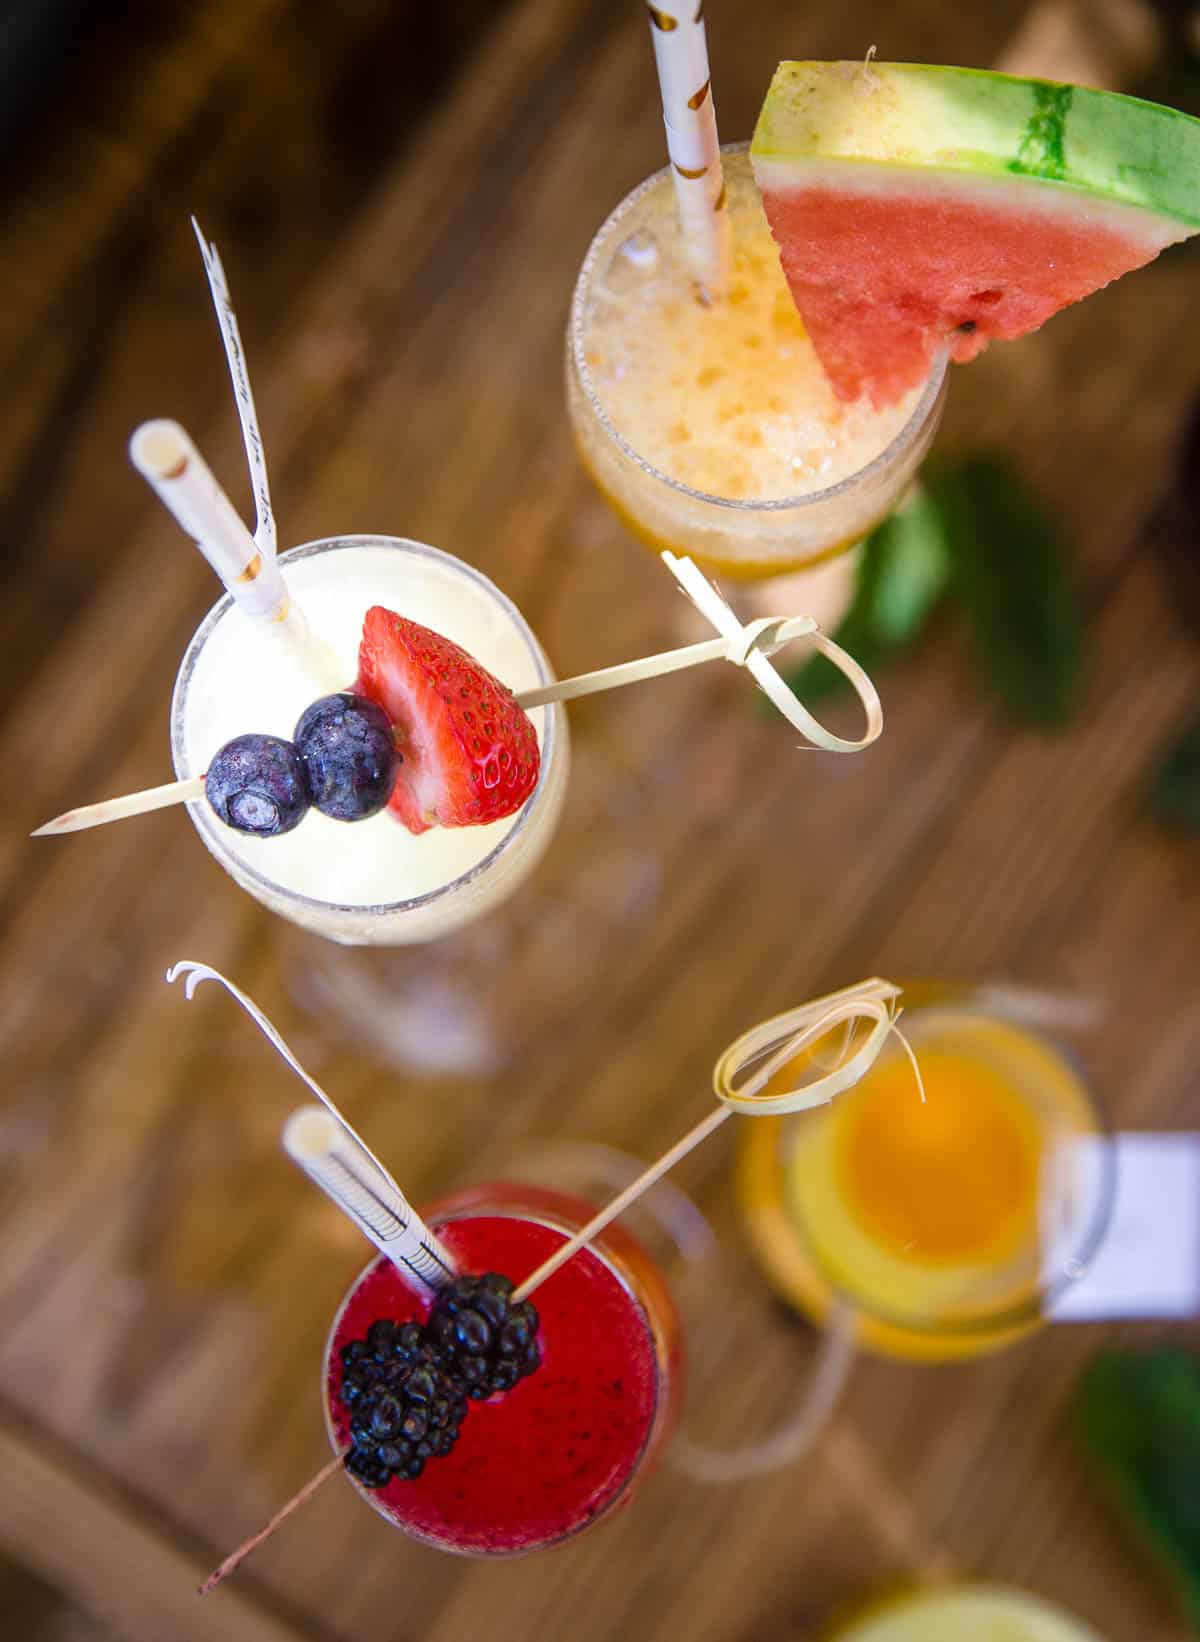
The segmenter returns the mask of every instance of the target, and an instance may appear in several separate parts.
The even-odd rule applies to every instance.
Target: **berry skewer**
[[[33,837],[74,832],[175,803],[207,798],[219,819],[238,830],[266,837],[288,832],[302,820],[310,805],[339,820],[364,820],[387,806],[412,833],[430,827],[484,824],[513,814],[536,787],[539,757],[536,736],[527,714],[533,708],[618,688],[719,659],[743,666],[810,745],[834,752],[856,752],[871,744],[882,731],[882,708],[867,673],[807,616],[759,618],[744,626],[691,560],[663,553],[664,563],[696,606],[717,629],[719,637],[514,693],[451,640],[378,605],[366,612],[355,689],[320,698],[302,714],[291,742],[258,734],[238,737],[220,748],[205,776],[71,810],[38,828]],[[772,666],[769,658],[792,639],[805,639],[838,666],[858,693],[867,719],[865,734],[855,741],[838,737],[814,720]]]
[[[826,1103],[859,1081],[877,1057],[888,1035],[895,1032],[910,1057],[923,1098],[919,1068],[897,1025],[900,990],[886,980],[870,980],[800,1006],[749,1030],[724,1052],[713,1073],[719,1106],[518,1285],[504,1272],[455,1272],[449,1255],[425,1271],[414,1270],[389,1224],[388,1190],[399,1199],[408,1248],[430,1252],[438,1242],[314,1079],[305,1072],[264,1014],[218,971],[187,962],[174,966],[168,978],[187,972],[189,998],[198,980],[213,979],[226,986],[326,1108],[302,1108],[289,1119],[283,1138],[287,1151],[408,1277],[418,1277],[429,1310],[422,1320],[378,1317],[341,1348],[337,1395],[348,1415],[349,1443],[265,1527],[230,1555],[200,1589],[210,1591],[341,1466],[367,1489],[387,1488],[397,1479],[412,1481],[454,1448],[463,1421],[471,1416],[469,1404],[503,1396],[541,1367],[540,1318],[528,1297],[735,1111],[750,1115],[800,1111]],[[839,1025],[846,1033],[831,1070],[811,1075],[812,1055]],[[768,1086],[797,1061],[801,1070],[797,1087],[768,1092]]]

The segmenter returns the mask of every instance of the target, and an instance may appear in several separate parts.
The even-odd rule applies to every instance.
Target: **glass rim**
[[[1051,1320],[1049,1314],[1054,1302],[1084,1275],[1099,1250],[1110,1223],[1116,1194],[1116,1164],[1112,1145],[1104,1147],[1095,1198],[1079,1238],[1063,1261],[1061,1273],[1035,1285],[1028,1298],[976,1313],[935,1320],[928,1315],[896,1310],[860,1293],[837,1266],[824,1255],[799,1204],[792,1207],[807,1250],[819,1274],[835,1294],[866,1318],[909,1333],[935,1338],[948,1336],[962,1339],[1019,1330],[1039,1320]],[[1072,1073],[1074,1083],[1094,1124],[1092,1133],[1109,1142],[1115,1134],[1109,1113],[1091,1081],[1068,1052],[1045,1033],[1023,1024],[1006,1022],[1033,1039]],[[920,1014],[934,1010],[973,1015],[977,1018],[1005,1019],[1000,1015],[985,1017],[983,1010],[972,1010],[969,998],[956,1002],[935,1001],[912,1008],[906,1014],[910,1021]]]
[[[532,710],[544,713],[538,782],[507,832],[488,853],[465,872],[435,888],[395,902],[343,903],[303,894],[278,883],[235,854],[204,800],[191,800],[185,805],[198,832],[222,865],[228,855],[236,861],[237,871],[270,895],[321,914],[371,919],[427,908],[471,884],[494,866],[527,828],[545,790],[558,739],[554,703]],[[555,680],[538,641],[515,603],[486,574],[455,556],[425,543],[378,533],[359,533],[320,538],[295,546],[277,555],[280,564],[316,556],[343,547],[371,548],[390,552],[397,549],[450,566],[474,582],[511,617],[534,663],[540,686]],[[183,729],[188,691],[197,661],[213,631],[234,606],[233,596],[226,592],[208,612],[186,647],[174,687],[170,712],[170,734],[173,764],[180,780],[194,775],[184,755]]]
[[[603,1233],[586,1246],[625,1291],[643,1326],[654,1363],[654,1402],[642,1444],[616,1492],[597,1512],[587,1516],[562,1533],[529,1546],[502,1550],[475,1550],[455,1545],[423,1532],[402,1521],[385,1507],[376,1490],[369,1489],[343,1467],[343,1472],[355,1490],[388,1524],[417,1542],[451,1554],[482,1559],[512,1559],[564,1544],[590,1527],[604,1520],[623,1500],[659,1436],[664,1405],[663,1388],[664,1376],[657,1346],[657,1337],[646,1306],[635,1289],[631,1275],[602,1247]],[[336,1309],[327,1334],[321,1357],[321,1395],[322,1415],[331,1449],[338,1455],[341,1451],[332,1416],[329,1376],[334,1340],[347,1307],[368,1274],[388,1258],[380,1251],[352,1279]],[[529,1221],[569,1235],[576,1227],[555,1220],[552,1210],[522,1212],[510,1206],[494,1205],[485,1200],[456,1210],[452,1207],[430,1214],[427,1221],[433,1228],[460,1220],[486,1217]],[[550,1190],[554,1188],[526,1188],[518,1182],[499,1181],[460,1189],[465,1192],[484,1190],[498,1194],[510,1191],[516,1197],[524,1190]],[[451,1191],[444,1200],[451,1204],[457,1193]]]
[[[702,491],[668,475],[636,451],[614,425],[602,403],[586,359],[584,336],[586,321],[585,304],[605,236],[652,190],[670,177],[671,167],[668,163],[635,187],[607,216],[590,243],[573,291],[569,320],[571,365],[583,388],[589,410],[610,441],[648,477],[683,497],[745,516],[796,511],[837,500],[901,461],[921,437],[946,387],[950,360],[948,350],[938,354],[919,398],[905,424],[870,462],[832,485],[796,496],[764,499],[735,499]],[[744,141],[720,146],[724,156],[748,152],[750,144]]]

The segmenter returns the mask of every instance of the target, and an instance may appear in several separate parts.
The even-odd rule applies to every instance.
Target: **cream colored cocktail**
[[[203,841],[234,879],[272,910],[331,939],[356,945],[422,942],[450,932],[497,905],[522,881],[540,857],[553,831],[564,797],[568,759],[565,713],[560,705],[530,709],[541,752],[541,773],[533,794],[515,814],[484,826],[437,826],[414,836],[388,810],[348,825],[312,810],[294,831],[257,838],[223,825],[203,799],[188,806]],[[538,642],[511,601],[482,574],[446,553],[412,541],[380,536],[347,536],[301,546],[279,557],[289,594],[305,612],[314,636],[332,655],[342,689],[355,682],[364,615],[371,605],[383,605],[450,638],[514,691],[547,683],[553,675]],[[317,691],[309,677],[226,597],[215,607],[194,637],[181,667],[172,708],[172,750],[180,779],[201,774],[221,744],[248,730],[287,738]]]

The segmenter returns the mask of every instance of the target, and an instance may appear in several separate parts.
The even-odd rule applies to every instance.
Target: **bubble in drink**
[[[651,234],[640,231],[629,236],[621,245],[618,260],[623,259],[639,269],[653,269],[659,262],[659,250],[657,242]]]

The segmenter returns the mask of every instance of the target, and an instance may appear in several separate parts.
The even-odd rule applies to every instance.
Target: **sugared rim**
[[[615,428],[603,405],[587,363],[584,337],[586,300],[601,248],[609,233],[640,203],[642,197],[671,177],[669,164],[647,178],[610,213],[592,240],[577,279],[570,312],[571,363],[585,391],[589,409],[612,442],[645,474],[675,492],[699,502],[745,514],[797,510],[834,501],[900,461],[922,434],[946,386],[949,361],[948,353],[938,356],[909,419],[884,449],[867,465],[827,488],[791,497],[752,500],[727,498],[699,490],[667,475],[638,453]],[[749,152],[748,142],[722,145],[723,156]]]
[[[1116,1189],[1116,1164],[1111,1145],[1104,1147],[1095,1199],[1078,1243],[1064,1260],[1060,1276],[1035,1285],[1027,1300],[984,1312],[945,1320],[905,1313],[858,1292],[837,1265],[825,1257],[798,1203],[790,1206],[804,1239],[804,1247],[826,1283],[868,1318],[907,1332],[931,1337],[950,1336],[961,1338],[1014,1331],[1046,1316],[1056,1301],[1087,1271],[1102,1242],[1111,1218]],[[1094,1125],[1093,1133],[1108,1142],[1113,1134],[1112,1123],[1096,1091],[1073,1055],[1042,1033],[1020,1024],[1019,1029],[1067,1068]],[[928,1007],[973,1017],[995,1020],[966,1002],[959,1005],[933,1005]]]
[[[227,829],[214,819],[205,800],[192,800],[186,807],[195,825],[217,860],[234,859],[239,873],[271,895],[317,912],[361,919],[378,918],[425,908],[480,878],[512,847],[530,823],[533,811],[545,789],[557,741],[556,715],[553,709],[533,709],[544,713],[538,782],[505,835],[488,854],[461,875],[421,895],[389,903],[339,903],[301,894],[261,873],[232,851],[224,835]],[[367,533],[324,538],[293,547],[279,555],[280,565],[344,547],[366,548],[389,552],[397,550],[444,563],[477,584],[510,616],[534,664],[540,686],[553,682],[553,675],[538,642],[515,603],[482,572],[451,554],[411,539]],[[173,691],[170,720],[172,756],[178,778],[187,779],[194,774],[186,757],[184,722],[187,693],[198,658],[213,630],[234,606],[233,596],[226,594],[211,608],[187,647]]]
[[[344,1474],[357,1493],[390,1525],[416,1541],[455,1555],[492,1559],[514,1558],[562,1544],[604,1519],[623,1498],[658,1435],[663,1406],[662,1372],[657,1349],[657,1337],[647,1310],[622,1264],[592,1242],[585,1251],[596,1257],[619,1284],[639,1314],[652,1345],[655,1368],[654,1401],[643,1441],[620,1487],[601,1508],[558,1535],[524,1546],[501,1550],[478,1550],[455,1544],[410,1526],[385,1507],[376,1490],[369,1489],[343,1467]],[[360,1270],[347,1289],[333,1317],[322,1354],[321,1403],[326,1432],[333,1453],[341,1454],[340,1440],[334,1426],[329,1386],[333,1347],[346,1308],[369,1273],[386,1260],[382,1252]],[[432,1228],[464,1219],[485,1217],[529,1222],[569,1235],[577,1229],[546,1210],[526,1212],[485,1202],[429,1216]],[[522,1188],[501,1182],[490,1188],[498,1194],[506,1191],[517,1192]]]

